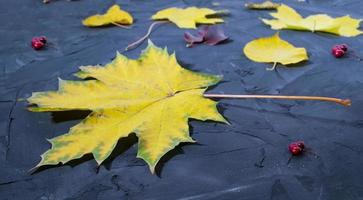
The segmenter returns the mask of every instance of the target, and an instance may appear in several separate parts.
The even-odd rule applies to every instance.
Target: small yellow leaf
[[[209,16],[218,14],[219,12],[208,8],[204,8],[190,7],[184,9],[180,8],[172,7],[173,8],[169,8],[159,11],[155,14],[152,17],[153,20],[163,20],[167,19],[175,24],[180,28],[191,28],[196,29],[196,24],[214,24],[224,22],[223,19],[217,17],[209,18],[207,17]]]
[[[110,7],[106,13],[102,15],[97,14],[89,17],[82,21],[83,25],[91,27],[95,27],[108,25],[113,24],[130,25],[133,23],[133,19],[131,15],[127,12],[122,10],[121,9],[118,5],[112,5],[114,6]]]
[[[266,19],[262,19],[265,24],[270,25],[272,29],[277,30],[281,29],[285,29],[302,30],[315,32],[316,31],[325,32],[347,37],[356,36],[363,33],[359,28],[361,20],[352,18],[349,15],[341,17],[333,18],[325,14],[321,14],[311,15],[305,18],[304,18],[293,9],[286,5],[283,4],[278,8],[276,13],[271,13],[270,15],[275,18],[270,20]]]
[[[84,80],[76,81],[66,81],[60,80],[58,91],[40,92],[34,92],[27,102],[38,106],[30,109],[34,111],[89,110],[93,112],[80,123],[70,129],[68,133],[51,139],[52,148],[44,153],[41,161],[37,166],[65,163],[71,160],[79,158],[88,153],[92,153],[98,164],[102,163],[110,154],[120,138],[126,137],[134,131],[139,139],[137,156],[147,162],[152,172],[162,156],[182,142],[195,142],[189,135],[188,119],[209,120],[226,122],[222,115],[220,115],[216,107],[217,102],[203,97],[203,93],[208,86],[216,84],[220,80],[219,76],[205,74],[190,71],[181,67],[176,60],[175,54],[169,55],[166,49],[161,49],[150,43],[138,60],[129,59],[119,53],[111,63],[104,66],[92,66],[80,67],[81,71],[75,75]]]
[[[245,7],[249,9],[266,10],[273,10],[277,9],[280,5],[280,4],[272,2],[273,1],[266,1],[262,3],[247,3],[246,2]]]
[[[246,56],[250,59],[256,62],[275,63],[280,63],[284,65],[296,63],[300,62],[304,60],[308,60],[307,52],[306,52],[305,48],[297,48],[286,41],[281,39],[280,38],[278,33],[277,33],[271,37],[261,38],[252,41],[245,45],[243,50]]]

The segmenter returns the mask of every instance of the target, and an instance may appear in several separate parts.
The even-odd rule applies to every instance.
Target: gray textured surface
[[[242,53],[243,45],[253,39],[274,34],[257,18],[269,16],[267,11],[248,11],[243,8],[244,0],[214,0],[221,5],[214,7],[211,0],[186,0],[182,1],[160,0],[101,0],[86,0],[72,1],[54,0],[48,5],[43,5],[40,0],[0,0],[0,92],[1,96],[0,109],[0,199],[210,199],[267,199],[280,200],[321,199],[352,200],[363,199],[362,173],[363,131],[363,64],[351,57],[336,59],[330,55],[330,47],[337,43],[346,43],[359,55],[363,55],[363,37],[347,38],[333,36],[328,34],[290,31],[281,31],[281,38],[308,49],[310,60],[289,69],[280,66],[275,73],[264,70],[268,65],[251,62]],[[97,170],[95,161],[88,157],[64,166],[46,168],[32,175],[26,172],[39,162],[41,154],[50,147],[46,139],[65,133],[70,127],[78,122],[79,113],[54,114],[48,113],[32,113],[27,111],[25,102],[14,103],[15,99],[30,96],[31,92],[57,89],[57,78],[74,79],[71,75],[81,65],[108,63],[114,56],[116,50],[120,50],[145,33],[150,23],[149,17],[158,10],[172,6],[188,6],[193,5],[230,10],[231,14],[222,26],[233,41],[213,47],[200,45],[187,50],[182,37],[184,31],[171,24],[163,25],[152,34],[152,41],[159,46],[168,46],[169,51],[175,51],[180,62],[188,69],[224,75],[224,82],[211,89],[208,93],[311,95],[336,96],[353,99],[353,106],[348,108],[322,102],[239,100],[222,100],[219,107],[232,126],[209,122],[190,121],[192,136],[200,143],[196,145],[182,145],[167,155],[160,165],[157,176],[151,174],[143,161],[135,158],[137,149],[134,136],[121,141],[112,158]],[[363,18],[362,12],[363,4],[360,0],[333,0],[329,1],[313,0],[303,3],[293,0],[285,2],[304,14],[322,12],[335,16],[348,14],[356,18]],[[136,21],[131,31],[115,27],[90,29],[81,25],[81,19],[94,13],[103,11],[116,2],[135,17]],[[302,139],[320,158],[308,154],[294,159],[287,165],[289,154],[286,147],[290,142]],[[46,50],[35,51],[28,45],[34,35],[47,35],[51,44]],[[135,59],[145,45],[124,54]],[[262,167],[254,166],[262,161]]]

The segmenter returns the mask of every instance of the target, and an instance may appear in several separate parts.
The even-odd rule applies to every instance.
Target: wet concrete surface
[[[352,200],[363,199],[362,173],[363,131],[363,63],[349,55],[341,59],[335,59],[329,52],[334,44],[347,43],[356,55],[363,56],[363,36],[347,38],[321,33],[302,32],[286,30],[280,32],[281,37],[297,46],[304,47],[308,50],[310,60],[289,68],[279,66],[274,72],[264,70],[271,65],[249,61],[242,53],[243,46],[252,39],[271,35],[275,32],[261,22],[258,17],[268,17],[268,11],[251,11],[243,8],[245,1],[229,0],[186,0],[182,1],[160,0],[156,1],[134,0],[82,0],[76,1],[54,0],[48,5],[41,4],[41,0],[4,1],[0,1],[0,127],[0,199],[39,199],[43,200],[70,199],[203,199],[251,199],[294,200],[307,199]],[[27,172],[40,161],[40,155],[51,147],[46,139],[65,133],[88,114],[74,111],[66,113],[33,113],[26,110],[26,102],[14,100],[28,97],[34,92],[57,89],[58,79],[75,79],[72,75],[82,65],[106,64],[114,57],[116,50],[120,51],[144,34],[151,23],[150,16],[157,11],[172,6],[201,6],[220,10],[229,9],[230,15],[224,17],[226,23],[220,25],[232,41],[213,47],[201,45],[186,49],[183,39],[184,31],[171,24],[162,25],[153,32],[151,39],[157,46],[168,47],[169,52],[175,51],[181,64],[188,69],[223,75],[225,80],[211,89],[207,93],[249,94],[317,95],[350,98],[353,102],[352,107],[342,107],[333,103],[271,100],[220,100],[219,109],[232,125],[210,122],[190,121],[191,134],[199,143],[181,145],[166,155],[157,168],[157,175],[152,175],[144,161],[136,158],[137,144],[135,135],[120,141],[110,159],[98,168],[91,155],[62,166],[46,167],[33,174]],[[362,10],[363,4],[360,0],[334,0],[328,1],[310,0],[305,2],[283,1],[304,15],[319,13],[326,13],[335,17],[348,14],[355,18],[363,18]],[[113,27],[91,29],[81,25],[81,20],[89,15],[104,11],[115,2],[134,16],[135,22],[130,30]],[[290,155],[286,147],[294,140],[304,140],[309,149],[318,156],[307,153],[288,162]],[[31,38],[37,35],[47,35],[50,44],[45,50],[35,51],[29,45]],[[140,47],[124,53],[128,57],[137,58],[146,43]]]

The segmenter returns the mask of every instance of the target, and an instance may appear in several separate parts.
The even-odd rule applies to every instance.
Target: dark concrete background
[[[76,1],[54,0],[49,5],[43,5],[40,0],[0,0],[0,7],[0,114],[0,199],[168,199],[254,199],[258,200],[267,199],[277,200],[284,199],[321,199],[352,200],[363,199],[363,158],[363,68],[362,63],[349,55],[341,59],[335,59],[330,53],[330,48],[336,43],[346,43],[358,55],[363,56],[363,37],[345,38],[322,33],[281,30],[281,37],[297,46],[307,48],[310,61],[289,68],[279,67],[275,72],[265,71],[269,64],[253,63],[242,54],[242,47],[252,39],[271,35],[275,32],[261,22],[258,17],[268,17],[268,11],[251,11],[243,8],[245,1],[235,0],[185,0],[181,1],[163,0],[82,0]],[[202,6],[218,9],[227,9],[232,13],[224,18],[226,22],[222,26],[233,41],[213,47],[202,45],[187,49],[182,37],[184,31],[171,24],[161,26],[150,36],[155,44],[162,47],[167,46],[170,52],[175,51],[180,62],[184,67],[194,70],[224,75],[224,81],[207,93],[306,95],[336,96],[353,99],[352,107],[344,107],[330,103],[318,102],[256,100],[221,100],[219,108],[232,125],[209,122],[190,121],[191,134],[199,143],[192,145],[181,145],[165,156],[159,165],[158,175],[152,175],[143,161],[135,158],[137,149],[135,136],[121,140],[112,157],[98,169],[95,161],[89,156],[62,166],[44,168],[33,174],[26,172],[40,161],[40,155],[51,146],[45,139],[65,133],[86,114],[77,112],[63,113],[34,113],[26,111],[26,102],[15,102],[14,99],[29,97],[32,92],[57,89],[57,78],[74,79],[72,75],[80,65],[106,64],[114,57],[116,50],[122,51],[125,47],[145,33],[150,23],[149,17],[157,11],[172,6]],[[363,18],[363,2],[359,0],[311,0],[302,3],[294,0],[283,1],[305,15],[320,12],[336,16],[348,14],[356,18]],[[82,26],[81,20],[89,15],[104,11],[115,2],[134,16],[135,22],[130,30],[113,27],[92,29]],[[294,140],[304,140],[307,146],[320,157],[308,154],[293,159],[287,164],[290,155],[286,147]],[[37,35],[46,35],[51,43],[47,49],[35,52],[29,45],[31,38]],[[124,55],[136,59],[144,45]],[[211,2],[219,2],[220,6],[213,6]]]

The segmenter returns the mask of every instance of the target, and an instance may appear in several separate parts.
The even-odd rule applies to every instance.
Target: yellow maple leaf
[[[243,50],[245,55],[250,59],[256,62],[270,62],[274,63],[274,67],[271,69],[275,69],[276,63],[280,63],[284,65],[296,63],[300,62],[304,60],[308,60],[307,52],[306,52],[305,48],[298,48],[294,46],[288,42],[279,38],[279,33],[277,33],[271,37],[259,38],[246,44]]]
[[[304,18],[293,9],[286,5],[282,4],[282,5],[278,7],[276,13],[270,13],[271,16],[275,18],[270,20],[266,19],[262,19],[265,24],[270,25],[272,29],[277,30],[282,29],[305,30],[314,32],[316,31],[325,32],[348,37],[356,36],[363,33],[357,28],[359,28],[361,20],[352,18],[348,15],[341,17],[333,18],[325,14],[321,14],[311,15],[305,18]]]
[[[206,88],[220,81],[220,77],[191,71],[182,68],[177,62],[175,54],[169,55],[166,49],[161,49],[150,43],[138,60],[131,60],[118,53],[115,59],[110,63],[104,66],[92,66],[80,67],[81,71],[76,74],[79,78],[86,80],[74,81],[66,81],[60,80],[58,91],[40,92],[33,93],[28,102],[37,106],[29,108],[33,111],[92,110],[92,112],[86,119],[70,129],[68,133],[51,139],[52,148],[42,155],[42,160],[37,166],[63,163],[79,158],[88,153],[92,153],[98,164],[102,163],[110,154],[120,138],[126,137],[134,131],[139,139],[137,156],[147,162],[152,172],[162,156],[181,142],[195,142],[189,135],[188,118],[226,122],[224,118],[219,113],[216,107],[216,102],[202,96]]]
[[[207,8],[205,8],[189,7],[184,9],[180,8],[172,7],[173,8],[169,8],[159,11],[155,14],[152,17],[153,20],[162,20],[167,19],[175,24],[180,28],[191,28],[196,29],[196,24],[214,24],[224,22],[224,20],[218,17],[208,18],[208,16],[215,15],[216,15],[220,12]]]
[[[246,2],[245,7],[249,9],[264,10],[276,10],[280,5],[279,3],[275,3],[271,1],[266,1],[262,3],[247,3]]]
[[[105,14],[101,15],[99,14],[88,17],[82,21],[83,25],[91,27],[95,27],[108,25],[113,24],[126,25],[130,25],[133,23],[133,19],[131,15],[127,12],[122,10],[121,9],[118,5],[114,5],[109,8]]]

